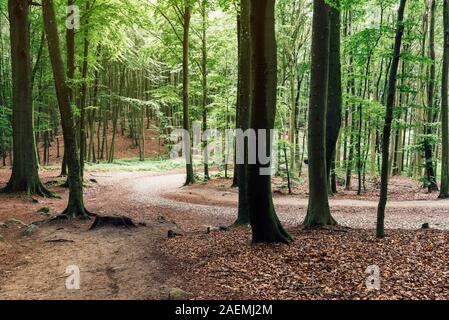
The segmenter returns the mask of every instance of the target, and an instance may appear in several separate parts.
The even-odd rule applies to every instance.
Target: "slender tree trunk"
[[[342,101],[341,63],[340,58],[340,9],[331,7],[330,10],[330,31],[329,54],[329,74],[328,87],[327,106],[326,129],[326,157],[327,179],[331,184],[331,172],[335,164],[336,150],[336,145],[338,140],[341,123]],[[328,185],[328,191],[331,195],[336,190],[336,186]],[[337,2],[336,6],[339,6],[339,2]]]
[[[238,57],[239,60],[238,65],[239,80],[238,85],[238,107],[237,130],[244,132],[249,128],[250,100],[251,73],[250,66],[250,56],[251,52],[250,43],[250,0],[240,0],[240,43]],[[247,194],[247,160],[248,144],[245,139],[243,142],[243,159],[240,159],[242,163],[237,164],[238,170],[239,202],[237,219],[235,223],[237,225],[245,225],[249,224],[249,208]],[[238,150],[240,146],[236,146],[236,150]]]
[[[391,128],[393,119],[393,112],[396,92],[397,74],[399,65],[402,40],[404,29],[404,25],[403,23],[406,0],[401,0],[398,11],[397,28],[392,61],[389,75],[386,108],[385,125],[384,123],[382,146],[383,144],[382,155],[381,188],[377,215],[377,219],[376,236],[379,238],[383,238],[385,233],[384,228],[385,209],[387,204],[388,192],[389,165]]]
[[[85,113],[87,94],[87,78],[88,66],[89,44],[89,38],[88,19],[86,18],[85,24],[86,24],[84,32],[84,46],[83,53],[82,76],[83,82],[81,87],[80,108],[80,126],[79,124],[80,132],[79,140],[80,142],[80,165],[82,178],[84,174],[84,164],[86,156],[86,128]],[[88,13],[90,6],[89,1],[86,1],[86,5],[85,9]]]
[[[187,0],[185,0],[186,4],[184,9],[183,34],[183,95],[183,128],[187,134],[183,138],[184,147],[184,151],[186,159],[186,178],[185,185],[189,185],[194,183],[195,179],[193,170],[191,141],[190,132],[189,107],[189,52],[190,40],[189,38],[191,14],[191,8]]]
[[[48,50],[52,67],[57,98],[61,116],[61,120],[63,131],[68,169],[69,198],[68,205],[63,213],[71,218],[79,217],[82,218],[88,218],[88,211],[84,208],[83,193],[83,182],[81,176],[81,171],[77,145],[74,117],[69,98],[69,89],[66,80],[60,47],[53,0],[42,0],[42,4],[44,24],[45,31],[47,36]]]
[[[67,75],[69,95],[69,100],[72,104],[74,100],[74,95],[73,82],[75,71],[75,28],[66,28],[66,53]],[[63,177],[67,176],[67,158],[65,154],[65,146],[64,149],[64,153],[63,160],[61,166],[61,171],[60,176]],[[67,0],[67,6],[70,7],[74,5],[74,0]],[[68,12],[68,16],[72,13]]]
[[[116,101],[113,107],[112,106],[113,112],[113,116],[112,123],[113,121],[112,133],[112,137],[110,146],[109,150],[108,163],[113,163],[114,159],[115,149],[115,142],[117,133],[119,117],[120,113],[120,106],[119,106]],[[121,93],[122,89],[124,85],[126,73],[125,67],[124,66],[120,77],[120,83],[119,92]],[[112,86],[110,89],[111,93],[112,91]],[[112,73],[111,76],[112,78]],[[106,138],[107,140],[107,135]]]
[[[448,92],[449,80],[448,82],[449,74],[449,0],[443,0],[443,14],[444,36],[444,50],[443,57],[442,78],[441,101],[442,125],[442,158],[441,181],[441,188],[439,198],[445,198],[449,197],[449,139],[448,116]]]
[[[204,135],[207,129],[207,102],[208,88],[207,77],[208,73],[207,64],[207,0],[202,0],[202,37],[202,91],[202,131]],[[209,173],[208,154],[208,150],[206,150],[208,142],[206,138],[203,142],[204,158],[204,181],[210,180]]]
[[[39,178],[38,171],[37,153],[34,133],[31,76],[31,64],[29,40],[29,23],[28,19],[29,5],[28,0],[8,0],[8,8],[10,27],[11,59],[12,85],[12,103],[13,113],[12,117],[13,139],[13,149],[14,155],[12,165],[12,174],[8,183],[4,191],[9,192],[18,192],[23,191],[30,195],[33,194],[44,196],[54,196],[54,194],[45,188]]]
[[[434,98],[436,75],[435,66],[436,62],[435,55],[435,21],[436,1],[432,0],[431,4],[430,13],[429,40],[429,57],[432,61],[429,72],[430,76],[428,81],[427,102],[427,123],[425,128],[424,147],[425,158],[427,178],[427,184],[429,192],[438,191],[438,186],[436,181],[435,166],[434,168],[433,150],[434,146],[433,139],[430,137],[433,133],[432,124],[434,121],[435,113],[435,102]]]

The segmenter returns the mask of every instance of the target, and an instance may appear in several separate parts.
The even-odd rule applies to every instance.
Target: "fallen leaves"
[[[242,228],[221,232],[213,232],[208,235],[200,234],[190,234],[181,238],[169,239],[159,248],[176,263],[179,274],[186,281],[188,291],[193,293],[195,299],[449,299],[449,235],[448,231],[424,230],[413,231],[401,230],[388,230],[388,237],[377,241],[372,230],[348,230],[342,233],[331,230],[305,231],[298,228],[290,230],[296,241],[290,245],[253,245],[249,244],[250,230]],[[368,289],[366,285],[366,268],[376,264],[380,270],[380,290]]]

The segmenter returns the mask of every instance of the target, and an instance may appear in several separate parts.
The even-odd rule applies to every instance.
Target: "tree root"
[[[40,181],[36,183],[32,183],[32,184],[25,187],[20,187],[12,183],[8,183],[6,187],[0,190],[1,193],[9,193],[22,192],[26,192],[27,195],[31,196],[35,195],[36,196],[40,196],[46,198],[60,198],[56,193],[51,191],[47,189]]]
[[[244,221],[237,219],[234,223],[228,226],[230,228],[238,228],[242,227],[247,228],[250,226],[250,223],[246,221]]]
[[[129,229],[130,228],[137,228],[137,227],[134,222],[130,218],[123,216],[101,216],[97,215],[92,225],[89,229],[89,230],[93,230],[108,226],[113,227],[125,227]]]

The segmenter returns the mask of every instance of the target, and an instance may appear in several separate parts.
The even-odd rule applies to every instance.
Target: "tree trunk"
[[[389,164],[391,128],[393,119],[393,113],[396,91],[397,75],[399,64],[401,47],[404,30],[404,25],[403,23],[406,0],[401,0],[398,12],[397,28],[392,61],[389,75],[386,108],[385,124],[384,124],[382,145],[382,158],[381,185],[380,196],[377,214],[377,220],[376,235],[379,239],[384,237],[384,224],[385,210],[387,202],[388,192]]]
[[[74,78],[75,70],[75,28],[66,28],[66,53],[67,75],[69,95],[69,100],[71,104],[74,99],[74,91],[72,82]],[[67,158],[65,154],[65,146],[64,149],[64,153],[63,160],[61,166],[61,171],[60,176],[63,177],[67,176]],[[67,0],[67,6],[70,7],[74,5],[74,0]],[[72,13],[68,12],[68,16]]]
[[[449,0],[443,0],[443,13],[444,35],[444,50],[443,57],[442,78],[441,101],[442,125],[442,158],[441,181],[441,188],[439,198],[445,198],[449,197],[449,139],[448,116],[448,92],[449,80],[448,82],[449,74]]]
[[[335,155],[336,145],[338,140],[341,123],[342,99],[341,65],[340,58],[340,9],[332,7],[330,9],[330,31],[329,54],[329,74],[328,87],[327,106],[326,129],[326,157],[327,179],[331,183],[331,173],[335,163]],[[328,185],[328,193],[333,194],[333,188],[336,192],[336,186]],[[336,6],[340,6],[338,2]]]
[[[436,61],[435,56],[435,18],[436,4],[435,0],[432,0],[431,4],[430,15],[429,38],[429,57],[432,61],[430,68],[430,75],[428,83],[427,100],[427,123],[425,129],[424,146],[425,162],[427,177],[427,185],[429,192],[436,191],[438,190],[434,165],[433,152],[434,144],[431,136],[433,133],[432,125],[434,121],[435,109],[435,103],[434,96],[436,75],[435,66]]]
[[[237,130],[241,129],[243,133],[249,128],[250,96],[250,55],[250,49],[251,51],[249,35],[250,19],[250,0],[240,0],[240,32],[239,30],[240,43],[238,57],[239,61],[238,62],[238,107]],[[236,225],[246,225],[250,223],[249,214],[249,208],[247,194],[247,141],[243,140],[243,158],[237,166],[238,174],[239,199],[237,219],[235,222]],[[236,145],[236,151],[240,147]],[[237,154],[237,159],[239,158]]]
[[[264,154],[271,156],[271,131],[274,127],[276,110],[277,74],[277,49],[275,35],[275,0],[250,0],[250,37],[251,59],[251,119],[250,126],[256,133],[256,141],[255,145],[257,150],[262,147]],[[283,228],[276,214],[273,203],[271,185],[271,173],[265,172],[271,169],[271,160],[266,165],[257,156],[256,164],[248,164],[247,171],[247,190],[250,219],[252,231],[252,239],[254,243],[273,243],[278,242],[287,243],[291,241],[291,237]],[[261,132],[265,132],[265,137],[261,136]]]
[[[337,223],[331,216],[327,192],[328,184],[326,164],[326,120],[327,98],[329,78],[329,56],[330,22],[329,13],[330,7],[322,0],[314,0],[313,10],[312,43],[311,56],[312,54],[311,69],[309,113],[308,147],[309,163],[309,203],[306,217],[304,223],[305,228],[313,228],[325,225],[332,225]]]
[[[189,106],[189,47],[190,43],[189,36],[190,25],[191,15],[191,8],[187,1],[184,9],[183,34],[183,80],[183,128],[185,131],[185,133],[190,133]],[[194,183],[195,179],[193,171],[191,140],[190,134],[186,134],[183,138],[186,167],[186,178],[185,185],[189,185]]]
[[[23,191],[30,195],[35,194],[43,196],[54,196],[54,194],[45,188],[41,182],[38,173],[37,153],[33,126],[33,112],[31,78],[31,65],[29,39],[29,23],[28,19],[29,3],[27,0],[8,0],[8,7],[10,26],[11,57],[12,85],[12,103],[13,113],[12,117],[13,137],[13,153],[12,174],[8,183],[4,190],[6,192],[18,192]]]
[[[202,131],[204,135],[207,129],[207,93],[208,95],[207,78],[208,73],[207,66],[207,4],[207,0],[202,0],[202,37],[202,100]],[[208,142],[206,138],[203,142],[204,158],[204,180],[206,181],[210,180],[209,173],[208,154],[207,146]]]
[[[66,80],[60,47],[53,0],[43,0],[42,3],[44,26],[47,37],[49,55],[52,67],[57,98],[61,117],[68,170],[69,198],[68,205],[63,213],[71,218],[79,217],[82,218],[88,218],[88,211],[84,208],[83,193],[83,182],[81,176],[79,157],[78,153],[75,127],[73,111],[70,104],[69,95],[69,89]]]
[[[80,134],[79,138],[80,144],[80,168],[81,178],[84,174],[84,165],[86,154],[86,128],[85,113],[87,94],[87,79],[88,65],[89,43],[89,31],[88,27],[89,23],[87,17],[85,22],[86,26],[84,32],[84,46],[83,55],[82,72],[82,76],[83,82],[81,87],[80,108],[80,122],[79,126],[80,130]],[[89,1],[86,1],[86,7],[85,9],[88,13],[90,6]]]

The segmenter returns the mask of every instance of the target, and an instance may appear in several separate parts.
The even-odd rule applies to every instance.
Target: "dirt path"
[[[227,191],[194,187],[181,187],[184,178],[184,174],[173,174],[156,177],[142,175],[132,179],[125,178],[125,183],[132,192],[135,201],[148,206],[154,206],[183,213],[184,216],[187,212],[202,216],[206,222],[218,225],[234,220],[237,203],[237,190]],[[387,228],[398,229],[416,229],[421,227],[423,223],[430,223],[433,228],[449,230],[449,200],[427,200],[425,201],[392,201],[388,203],[386,223]],[[333,209],[333,214],[340,224],[351,227],[371,229],[375,227],[376,218],[377,202],[351,199],[331,199],[330,203]],[[285,196],[275,196],[274,201],[278,214],[283,222],[290,225],[298,225],[304,220],[308,200]],[[178,221],[182,216],[178,217],[174,220]]]
[[[147,225],[136,230],[103,229],[96,231],[88,231],[88,223],[46,226],[41,228],[31,236],[0,242],[0,250],[5,247],[5,252],[11,252],[17,249],[17,259],[0,274],[0,299],[165,299],[171,289],[182,285],[181,280],[172,272],[167,257],[161,256],[158,246],[162,244],[169,229],[181,228],[184,232],[205,231],[207,226],[216,226],[231,223],[235,217],[236,191],[206,190],[196,187],[181,187],[184,179],[183,173],[157,174],[138,172],[90,172],[88,177],[97,180],[98,184],[86,191],[86,204],[91,211],[110,214],[126,215]],[[416,229],[426,222],[435,228],[449,230],[449,214],[447,201],[408,201],[404,202],[390,202],[387,214],[387,228]],[[343,199],[333,199],[331,203],[334,215],[341,224],[356,228],[373,229],[376,218],[377,202]],[[304,217],[307,200],[276,195],[275,200],[277,211],[283,223],[293,226],[301,223]],[[67,290],[65,286],[67,275],[65,271],[68,265],[78,265],[81,273],[81,290]],[[38,206],[49,205],[55,213],[62,209],[66,200],[64,194],[63,199],[56,201],[44,200]],[[69,240],[64,242],[47,242],[58,239]]]
[[[10,260],[12,265],[0,272],[0,299],[166,299],[171,289],[178,286],[177,276],[170,272],[170,267],[157,249],[157,245],[165,238],[168,230],[175,227],[169,222],[160,223],[156,221],[157,212],[156,208],[147,209],[145,205],[135,204],[126,183],[132,183],[132,174],[101,174],[91,173],[88,177],[98,179],[98,186],[86,190],[86,204],[92,212],[131,216],[135,221],[147,224],[134,230],[106,228],[94,231],[88,231],[91,222],[79,222],[67,224],[46,225],[30,236],[22,236],[23,228],[17,231],[18,235],[11,239],[6,238],[4,242],[0,242],[0,255],[15,252],[1,261]],[[80,290],[67,290],[66,285],[67,274],[66,268],[73,265],[78,266],[80,271]],[[53,200],[41,200],[38,206],[49,205],[54,212],[59,212],[66,201],[64,195],[63,199],[53,206]],[[21,226],[11,226],[8,231],[12,229]]]

